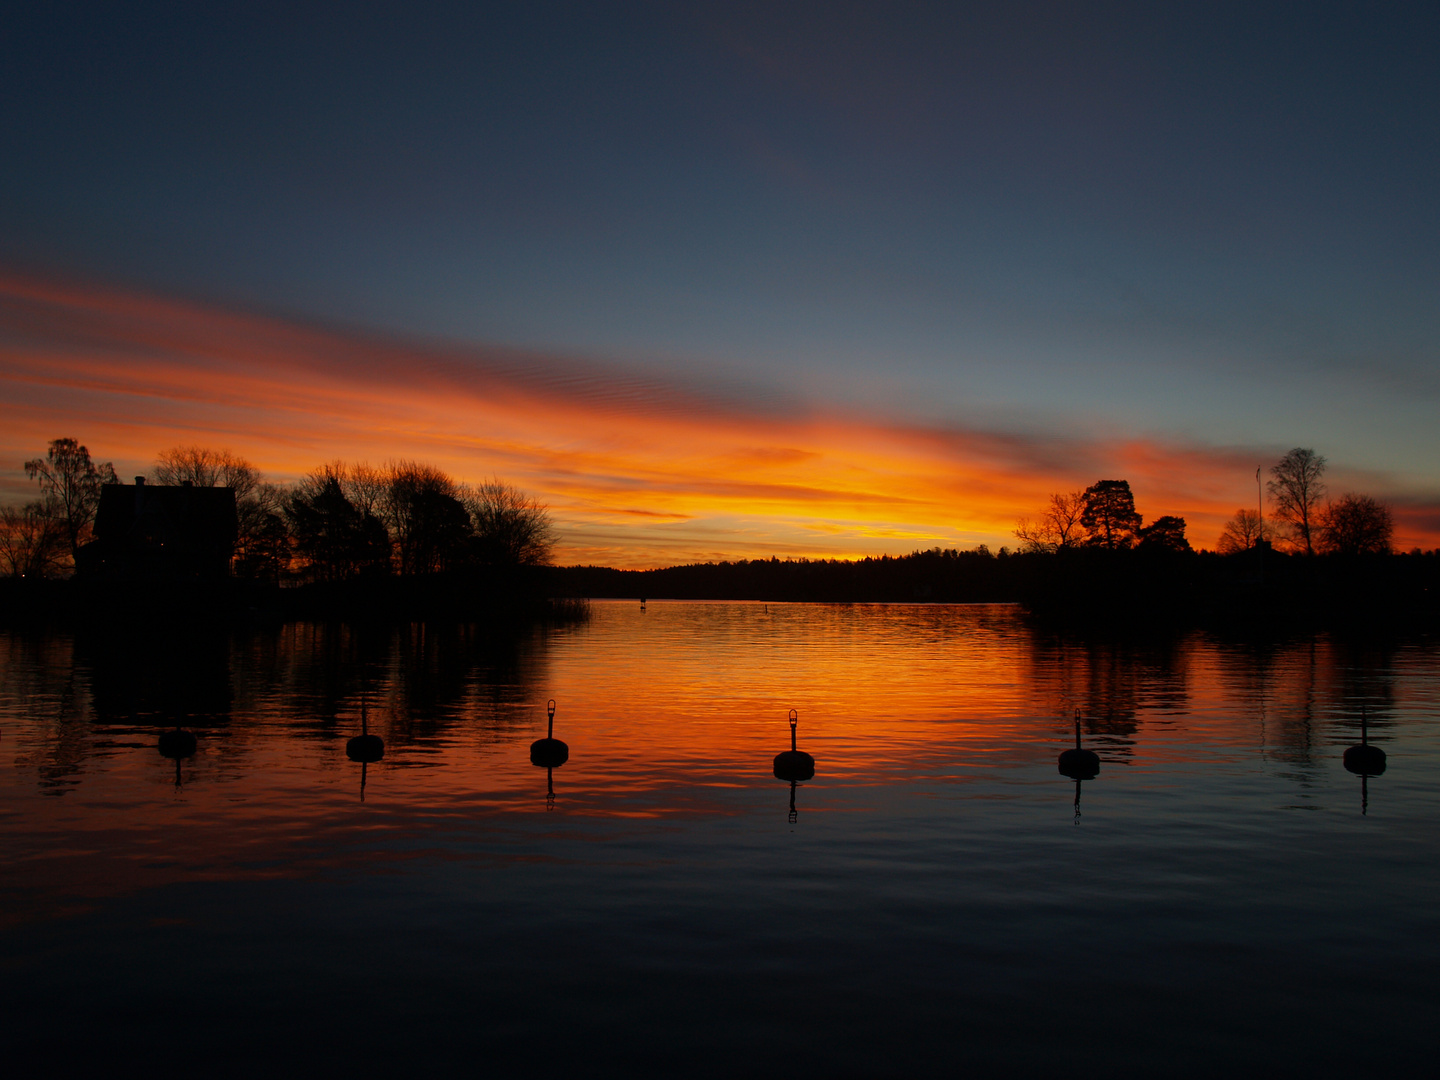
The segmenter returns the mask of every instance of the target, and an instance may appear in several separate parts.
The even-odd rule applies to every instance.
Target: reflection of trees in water
[[[420,623],[396,629],[393,640],[388,672],[388,694],[385,700],[391,736],[401,743],[430,739],[457,725],[477,724],[484,731],[495,734],[529,728],[534,718],[521,708],[533,702],[533,693],[545,667],[545,650],[532,634],[495,637],[481,633],[472,625],[431,629]]]
[[[476,626],[289,624],[276,629],[233,631],[222,626],[123,627],[66,635],[52,632],[0,635],[0,703],[24,724],[6,724],[17,764],[37,771],[41,785],[62,792],[78,783],[88,757],[118,753],[155,753],[156,729],[182,725],[202,731],[202,752],[216,769],[272,738],[343,740],[357,724],[363,691],[372,724],[392,747],[421,743],[458,731],[477,733],[483,741],[520,739],[530,734],[535,690],[547,677],[546,643],[542,632],[488,633]]]
[[[1057,738],[1068,734],[1072,709],[1080,708],[1083,729],[1108,757],[1128,755],[1142,727],[1173,726],[1184,731],[1194,710],[1207,711],[1233,734],[1252,740],[1257,750],[1282,766],[1280,774],[1308,785],[1322,764],[1335,758],[1337,749],[1358,741],[1361,707],[1368,711],[1372,733],[1381,739],[1394,722],[1397,642],[1374,637],[1346,639],[1323,635],[1299,638],[1238,640],[1196,634],[1158,635],[1153,639],[1036,631],[1029,640],[1029,678],[1040,708],[1053,719]]]
[[[1383,738],[1393,726],[1395,713],[1396,663],[1400,643],[1385,639],[1339,639],[1334,644],[1338,712],[1337,722],[1342,728],[1331,737],[1331,742],[1353,742],[1359,730],[1361,708],[1366,709],[1371,738]]]
[[[6,696],[18,703],[27,724],[14,726],[9,734],[20,743],[16,762],[36,770],[42,787],[60,792],[77,783],[88,758],[137,750],[155,752],[155,729],[179,725],[212,729],[227,724],[231,705],[228,637],[224,630],[202,625],[126,625],[118,627],[94,627],[71,635],[51,632],[5,634],[1,677]]]
[[[89,749],[90,734],[88,692],[75,680],[73,640],[67,636],[36,633],[0,635],[0,704],[7,715],[26,717],[26,725],[7,724],[3,737],[15,747],[15,765],[37,771],[41,788],[58,795],[79,783]]]
[[[536,686],[545,679],[546,659],[544,640],[536,632],[490,633],[475,625],[383,624],[313,624],[289,624],[268,639],[250,641],[236,664],[240,683],[257,688],[257,698],[244,704],[301,735],[333,737],[348,733],[359,714],[361,695],[365,696],[372,726],[391,748],[430,740],[460,728],[495,735],[528,731],[533,719],[525,707],[532,704]]]
[[[1069,731],[1075,709],[1080,709],[1082,730],[1106,749],[1109,756],[1129,756],[1143,717],[1150,719],[1187,707],[1189,639],[1164,634],[1143,641],[1105,635],[1037,632],[1030,638],[1031,681],[1059,730]]]
[[[1219,654],[1227,685],[1240,707],[1248,709],[1255,725],[1258,746],[1268,755],[1295,768],[1283,774],[1306,784],[1323,761],[1333,756],[1333,747],[1358,735],[1361,707],[1367,708],[1372,729],[1382,731],[1393,723],[1396,643],[1379,639],[1341,640],[1320,636],[1283,642],[1267,641],[1220,646]]]

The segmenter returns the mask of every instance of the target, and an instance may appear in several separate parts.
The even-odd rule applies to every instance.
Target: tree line
[[[473,567],[516,567],[548,564],[556,538],[547,508],[509,484],[495,480],[473,485],[460,482],[434,466],[414,461],[392,461],[381,466],[337,461],[321,466],[289,486],[267,481],[249,460],[225,450],[180,445],[159,454],[149,475],[157,484],[231,488],[235,495],[239,531],[231,568],[235,576],[276,581],[340,581],[379,575],[424,575]],[[71,437],[52,440],[45,455],[24,463],[26,475],[38,484],[38,497],[22,506],[0,507],[0,566],[13,577],[57,577],[72,573],[92,535],[103,486],[120,482],[111,463],[94,461],[86,447]]]
[[[1224,527],[1218,545],[1219,554],[1231,554],[1279,544],[1289,551],[1305,555],[1323,554],[1345,556],[1390,554],[1393,541],[1393,515],[1386,505],[1367,495],[1347,491],[1330,501],[1323,479],[1327,460],[1310,448],[1293,448],[1271,467],[1267,490],[1270,512],[1240,508]],[[1047,507],[1037,518],[1021,518],[1014,529],[1023,552],[1053,553],[1082,548],[1121,551],[1131,549],[1179,553],[1193,550],[1185,536],[1186,520],[1176,516],[1161,516],[1145,527],[1128,483],[1123,480],[1102,480],[1080,491],[1052,494]]]
[[[1278,541],[1296,553],[1349,556],[1390,554],[1393,542],[1393,516],[1389,507],[1368,495],[1348,491],[1331,501],[1323,478],[1327,461],[1312,449],[1296,447],[1271,466],[1266,488],[1273,509],[1268,518],[1259,510],[1239,509],[1222,531],[1219,548],[1222,554],[1231,554]]]
[[[1053,553],[1081,547],[1111,551],[1137,549],[1149,552],[1183,553],[1193,550],[1186,536],[1186,519],[1172,515],[1162,515],[1146,526],[1136,507],[1128,480],[1100,480],[1084,490],[1051,495],[1048,507],[1038,518],[1020,518],[1014,531],[1024,553]]]

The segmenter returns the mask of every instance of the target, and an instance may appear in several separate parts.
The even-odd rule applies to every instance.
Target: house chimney
[[[188,479],[182,481],[182,487],[187,488],[193,487],[193,481]]]
[[[142,475],[137,475],[135,478],[135,487],[143,487],[145,483],[145,477]]]

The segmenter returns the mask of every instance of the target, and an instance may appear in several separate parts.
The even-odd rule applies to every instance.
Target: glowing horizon
[[[942,427],[813,400],[783,400],[640,373],[609,362],[509,349],[414,341],[242,312],[134,291],[0,274],[0,373],[10,410],[0,481],[7,502],[29,497],[21,465],[55,437],[74,436],[125,476],[148,470],[158,452],[181,443],[223,447],[249,458],[269,479],[288,482],[328,461],[426,460],[471,483],[496,475],[548,504],[560,535],[555,561],[635,568],[756,557],[854,558],[929,548],[1013,545],[1015,519],[1040,512],[1050,492],[1074,490],[1106,477],[1128,479],[1147,522],[1166,513],[1185,517],[1193,545],[1213,548],[1225,519],[1255,502],[1254,469],[1276,459],[1275,448],[1187,445],[1123,431],[1106,440],[967,426]],[[1388,488],[1386,478],[1332,463],[1332,491],[1364,489],[1395,503],[1398,548],[1440,546],[1440,498]]]

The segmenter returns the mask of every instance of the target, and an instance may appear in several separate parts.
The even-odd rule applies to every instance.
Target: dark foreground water
[[[0,1061],[61,1072],[127,1067],[223,1074],[415,1071],[441,1065],[481,1074],[914,1075],[918,1069],[997,1075],[1356,1075],[1430,1067],[1440,958],[1440,649],[1427,640],[1362,644],[1326,637],[1242,644],[1198,635],[1124,642],[1037,633],[1010,607],[598,603],[590,624],[511,640],[470,628],[299,626],[237,634],[184,626],[166,634],[0,636]],[[818,772],[794,792],[770,773],[793,707]],[[1056,771],[1076,707],[1103,767],[1081,790]],[[550,697],[571,759],[551,777],[528,761]],[[1340,758],[1359,739],[1362,708],[1389,768],[1363,785]],[[384,760],[363,769],[344,752],[363,715],[385,742]],[[159,734],[178,720],[198,736],[198,753],[178,765],[156,751]]]

